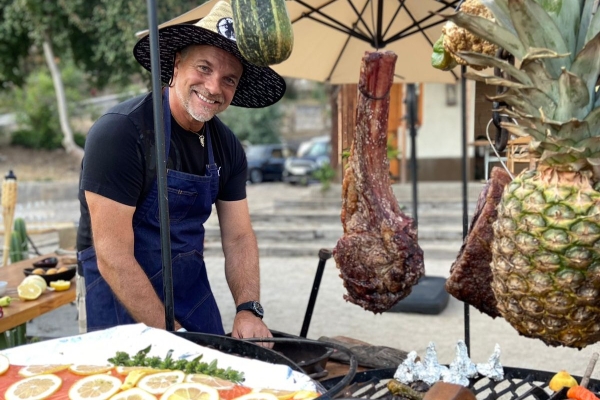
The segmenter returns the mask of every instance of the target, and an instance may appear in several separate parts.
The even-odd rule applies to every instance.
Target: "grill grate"
[[[471,380],[470,388],[475,394],[477,399],[494,400],[560,400],[567,399],[563,392],[556,394],[548,388],[548,384],[554,373],[542,371],[504,367],[505,376],[503,380],[497,382],[484,377]],[[387,384],[393,376],[395,369],[389,368],[357,373],[350,385],[340,392],[335,398],[354,399],[404,400],[403,397],[395,396],[387,390]],[[596,380],[590,380],[588,388],[596,393],[600,392],[600,382]],[[333,378],[321,382],[326,389],[340,378]],[[581,377],[574,377],[580,382]]]

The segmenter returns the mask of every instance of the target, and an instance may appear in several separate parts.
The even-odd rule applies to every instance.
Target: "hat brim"
[[[190,24],[181,24],[162,28],[159,32],[159,47],[162,83],[169,84],[173,75],[175,54],[189,45],[202,44],[218,47],[234,55],[242,63],[244,70],[231,104],[235,106],[250,108],[261,108],[274,104],[282,98],[286,89],[286,84],[283,78],[269,67],[260,67],[250,63],[242,56],[237,46],[236,42],[209,30]],[[146,70],[151,71],[150,47],[149,36],[145,36],[137,42],[133,49],[134,57]]]

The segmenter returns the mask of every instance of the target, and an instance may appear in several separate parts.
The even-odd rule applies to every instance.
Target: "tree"
[[[136,41],[135,32],[147,29],[147,14],[144,7],[141,11],[138,2],[125,0],[0,0],[0,50],[3,55],[0,59],[0,90],[23,86],[27,76],[34,68],[30,68],[43,59],[51,74],[55,91],[61,130],[63,134],[62,146],[79,161],[83,155],[82,149],[76,145],[69,122],[64,86],[58,61],[62,59],[71,58],[88,73],[93,84],[100,88],[111,83],[118,84],[129,81],[131,77],[142,70],[132,55],[132,48]],[[167,12],[180,12],[195,7],[198,2],[169,0],[161,2],[159,20],[168,20],[177,15],[167,15]]]
[[[280,129],[282,117],[282,113],[279,104],[276,104],[265,108],[253,109],[238,107],[230,107],[222,113],[219,116],[228,127],[234,132],[238,139],[242,141],[246,140],[253,144],[259,144],[280,143]]]

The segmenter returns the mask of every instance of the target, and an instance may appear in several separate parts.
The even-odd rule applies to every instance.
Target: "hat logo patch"
[[[233,22],[232,18],[228,17],[227,17],[220,19],[217,24],[217,31],[223,36],[229,39],[234,41],[236,40],[234,30]]]

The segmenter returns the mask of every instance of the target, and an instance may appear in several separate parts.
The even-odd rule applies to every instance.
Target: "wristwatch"
[[[246,311],[244,310],[250,311],[256,316],[262,319],[264,315],[264,311],[262,306],[261,305],[258,301],[250,301],[240,304],[236,309],[236,314],[240,312],[241,311]]]

